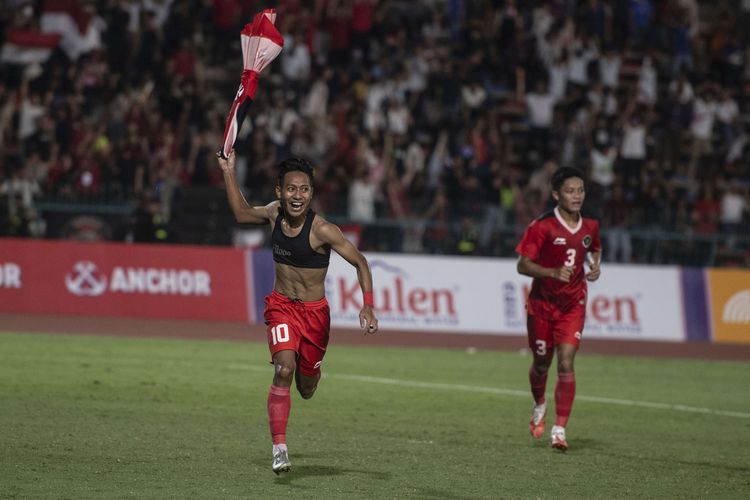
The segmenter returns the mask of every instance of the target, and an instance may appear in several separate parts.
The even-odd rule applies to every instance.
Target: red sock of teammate
[[[572,409],[576,389],[575,372],[568,373],[558,373],[558,377],[555,392],[555,404],[556,416],[555,425],[565,427]]]
[[[529,378],[533,397],[536,404],[540,404],[544,403],[547,378],[548,372],[540,373],[535,370],[533,364],[529,371]]]
[[[267,403],[267,407],[273,444],[286,444],[286,439],[285,435],[291,406],[290,387],[279,387],[271,384],[268,396]]]

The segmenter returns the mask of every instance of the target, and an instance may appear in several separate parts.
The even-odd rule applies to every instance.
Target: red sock
[[[291,406],[290,387],[279,387],[271,384],[268,396],[267,403],[267,407],[273,444],[286,444],[286,439],[285,435]]]
[[[548,372],[540,373],[537,372],[532,365],[529,371],[529,378],[533,397],[536,404],[540,404],[544,403],[547,377]]]
[[[574,371],[567,373],[558,373],[558,377],[555,392],[555,404],[556,416],[555,425],[565,427],[572,409],[573,403],[575,396],[576,384]]]

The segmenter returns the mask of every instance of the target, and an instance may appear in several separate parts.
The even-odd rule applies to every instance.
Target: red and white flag
[[[60,43],[61,35],[54,33],[45,33],[27,30],[10,29],[7,33],[5,42],[0,53],[0,62],[4,63],[24,65],[37,64],[45,62],[50,56],[55,47]]]
[[[61,47],[72,61],[77,60],[79,56],[92,50],[101,48],[101,33],[94,20],[94,16],[84,8],[79,0],[44,0],[40,21],[41,31],[48,33],[58,33],[62,36]]]
[[[275,9],[266,9],[255,16],[253,22],[245,25],[240,34],[243,57],[243,71],[241,81],[227,119],[222,147],[217,154],[223,158],[227,158],[233,147],[249,107],[256,94],[259,74],[277,57],[283,48],[284,40],[275,25],[276,13]]]

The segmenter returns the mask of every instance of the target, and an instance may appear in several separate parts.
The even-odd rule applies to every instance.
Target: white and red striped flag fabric
[[[44,0],[40,20],[41,31],[48,33],[58,33],[62,36],[61,47],[70,59],[74,61],[83,54],[102,47],[100,29],[94,21],[94,15],[86,10],[79,0]]]
[[[240,84],[227,119],[222,147],[216,154],[227,159],[233,147],[249,107],[256,94],[259,75],[281,52],[284,42],[283,38],[274,24],[276,19],[276,9],[265,9],[254,17],[253,22],[245,25],[240,34],[243,57],[243,71]]]
[[[26,65],[43,63],[50,57],[54,49],[60,43],[61,35],[54,33],[44,33],[36,31],[15,29],[11,29],[7,32],[5,41],[0,52],[0,63]]]

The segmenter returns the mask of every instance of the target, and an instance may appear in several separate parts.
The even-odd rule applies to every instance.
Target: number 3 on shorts
[[[544,340],[536,340],[535,342],[537,347],[536,350],[536,354],[540,356],[543,356],[547,354],[546,344]]]
[[[278,343],[289,342],[289,333],[287,324],[280,324],[271,328],[273,346]]]

